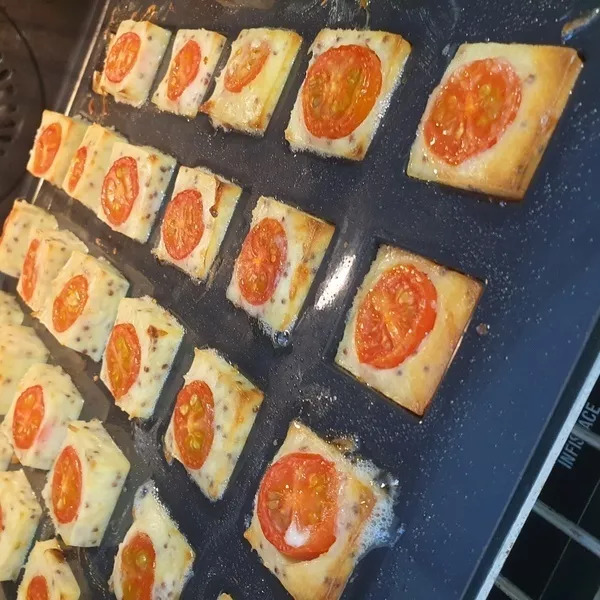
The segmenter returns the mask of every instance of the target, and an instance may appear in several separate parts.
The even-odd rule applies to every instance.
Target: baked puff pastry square
[[[68,563],[56,539],[51,539],[44,541],[40,541],[35,544],[29,556],[18,592],[17,600],[47,599],[52,600],[77,600],[80,596],[80,589]]]
[[[138,596],[149,598],[166,598],[176,600],[180,597],[184,587],[190,577],[195,553],[159,498],[151,480],[137,491],[133,509],[133,522],[118,550],[109,584],[117,599],[121,600]]]
[[[72,158],[80,144],[88,126],[85,121],[77,117],[73,118],[48,110],[43,110],[41,123],[36,135],[34,143],[26,169],[33,175],[48,181],[57,187],[61,187]]]
[[[78,418],[83,406],[84,401],[68,374],[59,366],[40,363],[32,366],[20,380],[11,406],[0,428],[9,439],[14,449],[15,454],[22,465],[37,469],[50,470],[66,434],[68,423]]]
[[[381,246],[369,271],[355,297],[335,359],[336,363],[361,381],[381,392],[395,402],[419,415],[423,415],[456,351],[483,289],[479,281],[404,250],[388,246]]]
[[[147,21],[123,20],[108,47],[103,73],[100,82],[100,89],[105,93],[111,94],[117,102],[129,104],[136,107],[140,107],[146,102],[153,82],[171,37],[171,32]]]
[[[5,325],[21,325],[24,319],[24,315],[15,297],[8,293],[0,290],[0,326]]]
[[[334,226],[272,198],[260,197],[252,214],[251,229],[247,235],[235,264],[232,278],[227,290],[227,298],[234,304],[260,320],[271,332],[290,331],[299,314],[334,232]]]
[[[0,536],[0,581],[16,580],[23,565],[39,523],[42,512],[41,506],[38,502],[23,470],[0,472],[0,513],[2,517],[2,524]]]
[[[235,129],[251,135],[263,136],[280,97],[303,39],[296,32],[279,29],[257,28],[242,30],[232,45],[230,56],[225,67],[218,77],[214,91],[209,99],[199,109],[209,115],[213,126],[228,129]]]
[[[105,429],[100,421],[94,419],[88,422],[74,421],[68,424],[66,437],[49,474],[42,495],[56,531],[68,546],[96,547],[100,544],[130,469],[130,463]]]
[[[201,103],[205,96],[216,66],[227,38],[218,33],[202,29],[181,29],[176,34],[169,64],[166,74],[153,95],[152,102],[160,109],[190,118],[196,117]]]
[[[184,466],[192,478],[206,496],[213,501],[220,499],[225,491],[235,466],[245,444],[263,399],[263,393],[233,366],[213,349],[196,349],[193,363],[185,377],[185,384],[178,394],[169,426],[165,436],[165,453],[169,462],[173,456]]]
[[[398,84],[406,61],[410,53],[410,44],[399,35],[382,31],[325,29],[318,34],[310,48],[312,55],[305,78],[293,108],[285,135],[293,150],[308,150],[322,155],[346,158],[352,160],[362,160],[365,156],[381,120],[389,104],[391,96]]]
[[[491,194],[515,200],[522,200],[583,65],[574,48],[515,44],[478,43],[461,45],[438,86],[430,96],[413,144],[407,172],[410,176],[459,188]]]
[[[35,229],[58,229],[58,224],[54,216],[43,209],[29,203],[22,199],[16,199],[11,211],[5,220],[0,238],[0,271],[12,277],[18,278],[22,272],[23,262],[29,246],[31,232]]]
[[[171,368],[184,334],[184,329],[174,317],[151,297],[146,296],[139,298],[125,298],[120,303],[116,320],[105,350],[100,377],[112,394],[117,405],[132,418],[146,419],[152,416],[162,388]]]
[[[337,600],[342,594],[345,586],[361,556],[371,548],[376,540],[380,542],[388,537],[393,518],[392,499],[373,481],[378,469],[365,462],[359,466],[348,459],[334,446],[324,441],[302,424],[293,422],[283,443],[263,477],[256,498],[251,523],[244,535],[265,565],[278,579],[295,600]]]
[[[207,170],[200,168],[180,167],[176,180],[172,196],[166,208],[161,226],[159,242],[153,253],[159,260],[171,264],[185,272],[194,280],[204,280],[208,275],[218,253],[238,200],[242,191],[240,187],[223,179]]]
[[[97,258],[75,250],[53,281],[50,294],[39,313],[39,320],[53,335],[59,343],[85,355],[98,362],[101,358],[116,316],[119,303],[128,291],[129,283],[116,268],[103,258]]]

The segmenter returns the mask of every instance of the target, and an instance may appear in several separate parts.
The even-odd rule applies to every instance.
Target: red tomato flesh
[[[141,358],[141,349],[139,339],[135,327],[129,323],[121,323],[114,326],[107,345],[106,356],[108,376],[112,393],[117,401],[128,392],[137,379],[139,374]]]
[[[224,85],[227,90],[234,93],[238,93],[255,79],[262,70],[270,54],[270,47],[266,41],[263,41],[258,44],[254,42],[250,42],[243,45],[238,48],[232,58],[230,58],[225,76]]]
[[[87,157],[87,147],[83,146],[77,149],[77,151],[74,157],[74,163],[69,178],[68,187],[71,192],[74,190],[82,175],[84,170]]]
[[[131,157],[121,157],[114,162],[104,179],[101,194],[101,202],[105,215],[110,223],[117,226],[122,224],[128,219],[136,199],[139,194],[139,181],[137,163],[135,159]]]
[[[30,581],[27,589],[26,600],[49,600],[49,591],[48,587],[47,582],[44,576],[40,575],[36,575]]]
[[[40,244],[39,240],[36,238],[31,241],[23,263],[21,278],[21,285],[23,300],[28,301],[31,299],[34,292],[37,280],[36,258],[38,249]]]
[[[152,541],[146,533],[136,533],[127,543],[123,550],[121,560],[121,581],[123,592],[123,600],[151,600],[155,577],[156,555]]]
[[[36,175],[40,176],[47,172],[53,163],[61,143],[62,129],[60,123],[53,123],[44,129],[37,139],[34,150],[34,154],[33,169]]]
[[[34,442],[38,434],[40,426],[43,420],[45,412],[43,389],[41,385],[38,385],[27,388],[17,399],[13,413],[12,433],[16,447],[23,450],[29,449]]]
[[[52,503],[55,515],[59,523],[64,524],[72,522],[77,516],[81,502],[82,488],[82,472],[81,463],[76,451],[72,446],[67,446],[61,452],[54,465],[51,493]]]
[[[105,72],[107,78],[114,83],[120,83],[124,79],[134,66],[138,56],[141,44],[141,39],[135,32],[127,32],[119,37],[112,46],[106,61]]]
[[[186,89],[195,79],[198,74],[201,60],[201,52],[200,47],[197,42],[193,40],[189,40],[180,50],[174,60],[169,73],[167,93],[168,98],[172,101],[177,101]]]
[[[56,297],[53,304],[53,312],[52,317],[55,330],[60,333],[64,332],[72,326],[81,314],[88,300],[88,281],[84,275],[77,275],[67,282],[60,293]]]
[[[162,236],[168,253],[174,260],[181,260],[189,256],[199,243],[204,232],[203,202],[200,192],[189,188],[177,194],[169,203],[166,209],[162,227]]]

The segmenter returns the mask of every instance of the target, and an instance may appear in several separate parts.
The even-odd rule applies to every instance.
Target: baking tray
[[[410,146],[426,100],[461,41],[561,43],[561,27],[593,6],[584,2],[512,0],[500,3],[453,0],[373,0],[366,11],[354,0],[254,1],[255,7],[232,7],[212,1],[176,0],[156,6],[146,1],[108,2],[96,42],[70,105],[71,112],[115,127],[136,143],[154,145],[186,165],[203,165],[242,184],[245,190],[226,235],[214,274],[208,285],[197,285],[177,270],[157,263],[150,253],[158,232],[143,246],[112,231],[61,192],[43,183],[36,200],[89,245],[92,252],[115,263],[132,283],[131,295],[151,294],[186,325],[187,336],[152,419],[146,423],[130,422],[113,404],[102,385],[92,381],[100,366],[57,345],[39,325],[40,334],[86,396],[83,417],[101,417],[132,462],[131,475],[100,549],[67,551],[87,598],[111,597],[106,587],[117,545],[130,523],[133,491],[150,476],[197,553],[193,576],[183,598],[213,600],[222,589],[246,600],[289,597],[242,538],[260,477],[295,417],[326,437],[349,435],[358,440],[359,452],[397,478],[398,535],[394,546],[375,549],[360,562],[345,592],[344,599],[447,599],[473,595],[493,556],[494,535],[538,446],[572,400],[572,394],[561,395],[597,320],[600,292],[599,200],[600,128],[600,22],[593,23],[569,40],[585,60],[585,67],[524,201],[513,204],[410,179],[405,174]],[[303,48],[264,140],[213,130],[204,115],[190,122],[158,111],[150,104],[135,110],[91,94],[91,73],[102,61],[107,31],[134,14],[170,28],[205,27],[223,32],[231,41],[243,27],[276,26],[293,28],[304,36]],[[427,415],[421,420],[364,386],[334,365],[333,359],[352,298],[382,242],[404,247],[485,281],[486,286],[471,325]],[[365,160],[358,165],[290,152],[282,134],[308,61],[306,49],[322,26],[366,26],[402,33],[414,46],[401,83]],[[260,194],[273,195],[335,224],[336,234],[291,338],[276,347],[243,312],[232,307],[224,294],[255,203]],[[169,467],[162,454],[162,441],[176,393],[189,366],[194,345],[214,345],[265,391],[265,400],[223,500],[211,505],[177,463]],[[45,474],[28,472],[39,490]],[[23,189],[33,195],[37,182],[29,179]],[[15,597],[14,586],[4,585],[7,597]],[[4,281],[3,287],[14,291],[14,282]],[[52,534],[45,521],[42,536]]]

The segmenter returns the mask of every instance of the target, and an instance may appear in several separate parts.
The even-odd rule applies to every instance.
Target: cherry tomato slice
[[[34,151],[33,170],[36,175],[40,176],[47,172],[53,163],[61,143],[62,133],[62,129],[60,123],[52,123],[43,130],[36,141]]]
[[[72,522],[77,516],[81,502],[82,488],[82,470],[80,460],[73,446],[67,446],[61,452],[54,465],[51,493],[52,503],[55,515],[59,523],[64,524]]]
[[[174,60],[169,73],[167,93],[168,98],[172,101],[177,101],[186,89],[195,79],[198,74],[201,60],[201,52],[200,47],[197,42],[193,40],[189,40],[180,50]]]
[[[117,226],[123,224],[128,218],[133,207],[134,202],[139,194],[139,181],[137,163],[133,157],[121,157],[115,161],[109,170],[104,180],[101,193],[101,202],[105,215],[110,223]]]
[[[304,118],[307,129],[315,136],[332,139],[338,139],[349,135],[365,120],[373,108],[381,90],[382,83],[381,62],[377,54],[365,46],[355,45],[344,45],[329,49],[318,56],[308,71],[302,91],[302,102]]]
[[[368,293],[359,308],[355,328],[355,341],[358,358],[362,362],[380,369],[384,369],[396,367],[415,351],[435,324],[436,314],[437,291],[428,276],[411,265],[398,265],[386,271],[379,279]]]
[[[214,433],[214,403],[212,391],[204,381],[193,381],[185,386],[178,394],[174,412],[174,436],[184,465],[191,469],[198,469],[202,467],[211,449]]]
[[[229,61],[225,75],[224,84],[225,88],[229,91],[235,93],[239,92],[256,78],[263,68],[271,52],[269,45],[265,40],[259,43],[255,42],[249,42],[239,47]]]
[[[21,276],[21,284],[22,296],[25,301],[29,301],[32,297],[37,281],[36,256],[40,243],[38,239],[34,238],[31,242],[27,251],[23,264]]]
[[[252,305],[259,305],[265,303],[273,294],[283,270],[287,255],[287,235],[282,225],[278,220],[271,218],[265,218],[252,228],[245,240],[238,260],[237,273],[240,290],[245,299]]]
[[[127,543],[123,549],[121,560],[121,580],[123,592],[123,600],[151,600],[155,577],[156,555],[152,541],[146,533],[138,532]]]
[[[141,44],[141,39],[135,32],[127,32],[119,37],[112,46],[106,61],[105,73],[110,82],[116,83],[120,83],[132,69],[137,59]]]
[[[30,581],[27,589],[26,600],[49,600],[49,590],[46,579],[43,575],[36,575]]]
[[[72,326],[82,313],[88,300],[88,281],[84,275],[77,275],[68,281],[54,300],[52,317],[54,329],[61,334]]]
[[[140,368],[141,350],[139,339],[135,327],[130,323],[119,323],[113,329],[106,350],[107,371],[111,389],[114,397],[118,400],[127,393],[138,377]]]
[[[258,495],[257,513],[262,530],[267,540],[276,547],[279,552],[298,560],[310,560],[326,552],[336,540],[335,533],[339,479],[335,465],[318,454],[304,453],[299,452],[286,455],[270,466],[261,483]]]
[[[82,175],[84,170],[87,157],[87,146],[82,146],[78,148],[73,160],[73,164],[69,178],[68,185],[69,190],[73,192]]]
[[[41,385],[35,385],[25,390],[18,398],[16,402],[13,414],[12,432],[14,442],[16,447],[23,450],[30,448],[38,435],[39,429],[44,417],[45,410],[43,393],[43,389]]]
[[[203,202],[200,192],[189,188],[177,194],[168,204],[162,226],[162,234],[167,252],[174,260],[181,260],[187,257],[196,247],[200,241],[204,232]]]
[[[427,146],[434,154],[449,164],[458,165],[470,158],[494,146],[515,118],[520,107],[522,90],[521,80],[509,62],[500,58],[489,58],[472,62],[457,69],[450,77],[437,95],[429,116],[424,126],[424,133]]]

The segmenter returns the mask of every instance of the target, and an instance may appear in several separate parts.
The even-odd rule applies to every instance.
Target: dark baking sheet
[[[344,595],[344,599],[458,599],[489,563],[488,544],[557,406],[564,387],[596,321],[600,297],[599,197],[600,131],[600,24],[598,20],[570,40],[587,63],[524,202],[515,205],[410,179],[405,174],[410,146],[428,96],[460,42],[487,40],[560,44],[562,25],[593,5],[564,0],[548,2],[514,0],[494,4],[463,0],[406,1],[372,0],[368,14],[351,0],[274,1],[272,8],[230,8],[212,1],[177,0],[157,6],[138,0],[110,4],[103,30],[114,30],[122,18],[147,16],[167,28],[212,27],[233,39],[242,27],[269,25],[293,28],[305,37],[303,49],[264,140],[214,131],[203,115],[192,122],[157,112],[151,103],[139,110],[107,102],[89,92],[92,70],[101,62],[105,40],[99,38],[71,111],[115,127],[136,143],[154,145],[189,166],[203,165],[242,184],[245,190],[223,244],[212,282],[197,286],[175,269],[157,264],[150,253],[156,234],[143,246],[113,232],[67,196],[44,183],[37,201],[91,246],[92,253],[106,255],[132,282],[131,294],[149,293],[181,319],[189,332],[153,417],[147,424],[129,423],[108,397],[102,385],[90,382],[100,367],[62,348],[56,355],[88,396],[83,415],[106,417],[109,430],[132,459],[132,473],[100,550],[68,550],[89,598],[109,597],[106,586],[116,548],[128,526],[133,491],[151,475],[182,530],[196,549],[195,575],[186,588],[183,598],[212,600],[223,589],[240,599],[287,598],[286,593],[242,538],[258,482],[293,418],[299,418],[324,436],[352,435],[358,438],[360,452],[399,479],[396,509],[403,531],[393,548],[376,549],[361,561]],[[394,243],[486,281],[486,288],[471,325],[426,417],[421,421],[335,367],[333,358],[351,300],[381,242]],[[282,135],[307,62],[306,48],[322,26],[369,26],[401,33],[413,46],[404,77],[366,159],[360,165],[291,154]],[[225,290],[257,196],[273,195],[336,224],[336,234],[288,347],[276,349],[253,322],[225,299]],[[266,398],[223,501],[210,505],[178,464],[167,466],[161,448],[173,401],[196,345],[214,345],[265,391]],[[489,325],[489,335],[477,335],[475,325]],[[43,331],[53,352],[58,345]],[[4,585],[7,596],[14,597],[14,588]]]

